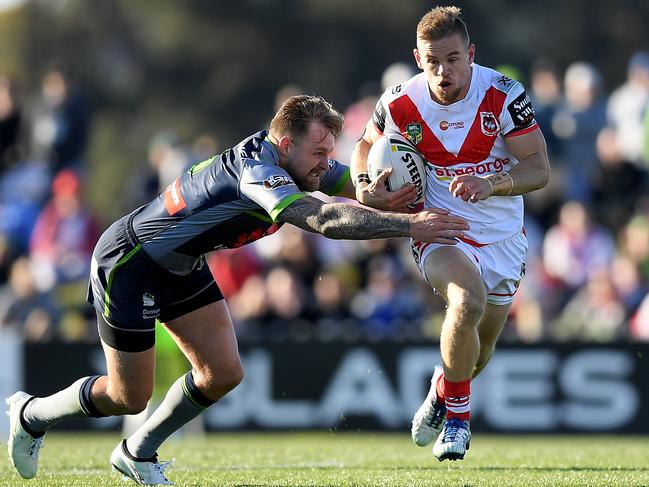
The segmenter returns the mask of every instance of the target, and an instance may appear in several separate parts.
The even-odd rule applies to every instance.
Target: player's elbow
[[[536,189],[541,189],[545,187],[549,182],[551,173],[551,171],[549,163],[544,165],[539,172],[539,181],[538,188]]]

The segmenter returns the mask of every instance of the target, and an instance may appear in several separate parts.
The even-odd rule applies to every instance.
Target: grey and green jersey
[[[300,190],[287,172],[279,166],[279,155],[276,149],[267,139],[267,131],[261,131],[245,139],[233,148],[193,166],[173,182],[155,199],[130,215],[135,236],[145,252],[163,268],[181,275],[189,273],[195,266],[202,255],[213,250],[239,247],[275,232],[283,223],[276,221],[282,210],[296,200],[308,195]],[[336,195],[349,179],[349,168],[335,160],[329,160],[329,170],[321,178],[320,191],[329,195]]]

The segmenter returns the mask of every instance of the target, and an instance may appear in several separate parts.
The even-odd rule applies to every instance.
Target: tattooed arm
[[[327,203],[310,196],[295,201],[286,207],[279,215],[279,219],[310,232],[319,233],[328,238],[362,240],[409,236],[422,241],[450,244],[456,243],[456,238],[464,235],[463,231],[469,229],[465,219],[449,215],[446,210],[427,210],[414,214],[410,214],[379,212],[344,203]]]

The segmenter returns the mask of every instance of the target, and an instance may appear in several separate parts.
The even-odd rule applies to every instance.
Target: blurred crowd
[[[649,53],[640,51],[630,57],[625,83],[607,91],[597,66],[577,61],[561,72],[550,60],[537,60],[526,77],[510,66],[501,69],[526,84],[547,142],[553,171],[548,188],[526,196],[526,232],[530,243],[526,277],[519,288],[503,339],[525,342],[571,340],[596,341],[649,340]],[[93,341],[97,339],[93,310],[85,301],[92,248],[106,223],[90,209],[86,199],[87,179],[86,149],[92,133],[92,111],[89,102],[63,70],[53,67],[44,75],[39,93],[20,93],[9,79],[0,77],[0,330],[13,330],[29,341]],[[286,225],[281,231],[245,247],[210,254],[208,262],[229,304],[239,337],[249,340],[437,340],[445,306],[416,271],[407,239],[354,242],[329,240]],[[185,145],[172,131],[164,129],[149,141],[148,158],[127,176],[119,205],[125,213],[152,199],[186,167],[223,149],[214,136],[204,135]],[[358,100],[344,109],[345,128],[338,141],[335,157],[346,163],[382,90],[415,74],[412,66],[398,63],[387,68],[381,81],[363,88]],[[290,85],[277,92],[276,106],[302,88]]]

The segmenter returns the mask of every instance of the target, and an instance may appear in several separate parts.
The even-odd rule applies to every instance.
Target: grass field
[[[469,453],[463,462],[439,462],[432,457],[429,447],[419,448],[413,445],[407,433],[308,433],[266,433],[212,434],[203,438],[171,439],[160,450],[160,459],[176,458],[174,465],[167,473],[180,486],[309,486],[326,487],[439,486],[449,487],[490,486],[552,486],[649,486],[649,438],[616,436],[505,436],[475,435]],[[0,486],[121,486],[136,485],[109,471],[108,457],[120,438],[112,434],[50,434],[46,438],[38,477],[30,481],[19,479],[5,455],[0,463]]]

